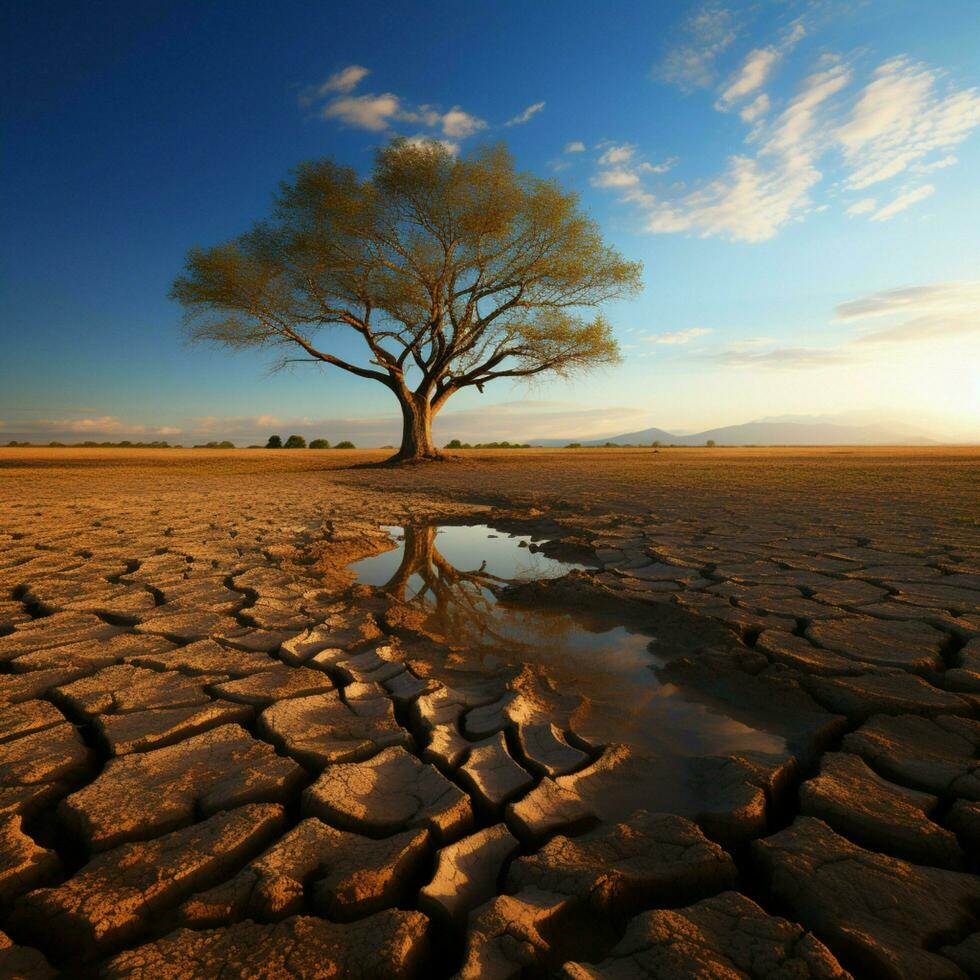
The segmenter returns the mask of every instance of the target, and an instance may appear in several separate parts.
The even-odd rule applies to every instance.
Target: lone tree
[[[431,434],[432,419],[455,393],[502,378],[526,378],[549,371],[565,377],[578,369],[617,362],[619,351],[608,324],[595,307],[639,290],[641,268],[604,243],[597,225],[579,209],[577,197],[551,182],[517,171],[504,146],[485,148],[459,159],[434,142],[418,145],[397,139],[378,152],[372,176],[364,180],[328,159],[301,164],[279,190],[272,217],[229,243],[189,252],[184,275],[175,280],[171,295],[185,307],[191,338],[236,348],[267,347],[281,350],[280,365],[298,360],[330,365],[385,385],[397,398],[404,419],[401,446],[393,462],[438,458]],[[331,332],[339,328],[350,336],[343,342]]]
[[[271,435],[268,440],[265,448],[282,448],[282,441],[281,436],[277,435]]]

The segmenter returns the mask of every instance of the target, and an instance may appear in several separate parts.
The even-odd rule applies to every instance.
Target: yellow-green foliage
[[[353,170],[326,159],[301,164],[281,187],[271,217],[231,242],[189,252],[185,273],[174,282],[172,294],[186,309],[191,337],[234,347],[273,347],[283,353],[282,361],[316,360],[383,383],[396,394],[407,417],[422,420],[422,429],[454,392],[500,378],[524,378],[546,371],[560,374],[617,361],[620,355],[609,324],[597,309],[603,303],[635,293],[640,287],[641,264],[629,261],[603,241],[597,224],[580,209],[577,197],[552,181],[516,171],[511,156],[501,144],[458,158],[434,142],[419,146],[397,139],[378,153],[372,176],[361,180]],[[359,335],[364,357],[345,359],[336,354],[330,330],[340,328]]]

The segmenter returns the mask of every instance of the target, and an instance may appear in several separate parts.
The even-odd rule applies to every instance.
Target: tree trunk
[[[406,396],[398,396],[403,415],[403,432],[400,450],[391,460],[400,462],[439,459],[441,455],[433,444],[431,427],[433,414],[430,403],[425,396],[409,392]]]

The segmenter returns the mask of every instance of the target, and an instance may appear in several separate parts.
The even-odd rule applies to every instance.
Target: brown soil
[[[37,976],[103,970],[107,976],[187,975],[200,965],[229,976],[462,976],[538,974],[771,976],[780,961],[797,976],[968,976],[980,940],[980,453],[974,448],[840,448],[461,451],[452,465],[367,469],[384,451],[0,449],[0,975]],[[347,563],[391,546],[377,525],[471,522],[535,530],[558,539],[553,554],[593,557],[598,567],[554,585],[522,588],[517,601],[658,617],[691,637],[662,677],[742,719],[763,718],[784,733],[790,750],[780,758],[753,752],[697,759],[683,777],[701,810],[676,817],[644,815],[645,761],[627,746],[595,743],[576,730],[582,707],[538,668],[471,670],[464,635],[436,635],[394,595],[353,583]]]

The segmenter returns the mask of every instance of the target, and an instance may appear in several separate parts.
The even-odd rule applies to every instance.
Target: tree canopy
[[[265,347],[280,352],[280,365],[299,360],[330,365],[387,386],[399,400],[404,420],[402,446],[397,458],[410,459],[438,456],[431,438],[431,420],[455,392],[503,378],[527,378],[547,371],[562,375],[618,360],[619,352],[607,320],[596,310],[601,304],[639,290],[641,267],[604,243],[597,224],[580,210],[577,198],[551,181],[516,171],[510,154],[500,144],[457,158],[437,144],[396,140],[378,152],[373,173],[366,179],[327,158],[301,164],[279,190],[271,217],[232,241],[214,247],[192,249],[171,294],[186,308],[191,338],[236,348]],[[346,330],[360,338],[363,357],[339,356],[331,331]]]

